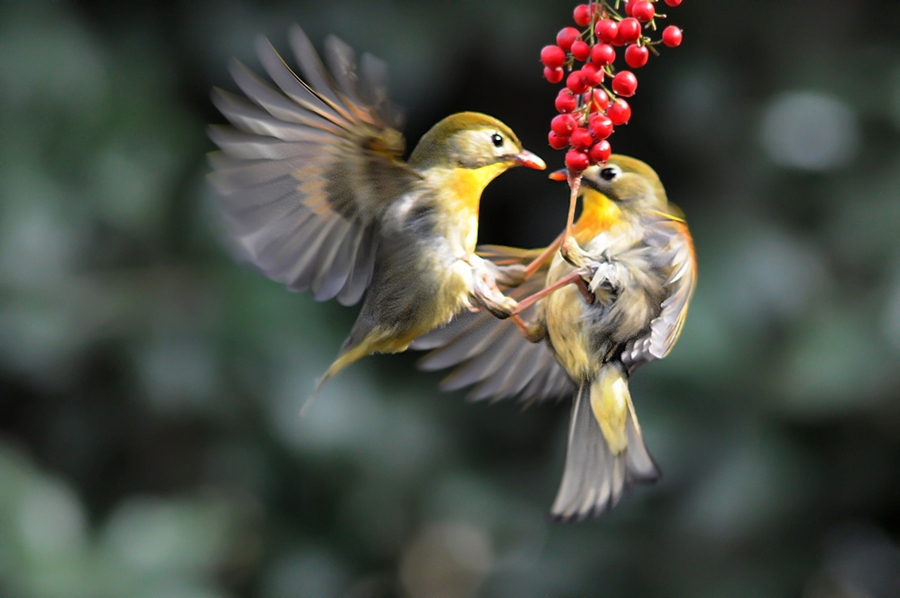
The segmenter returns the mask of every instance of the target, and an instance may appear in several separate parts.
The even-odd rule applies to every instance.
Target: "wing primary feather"
[[[348,120],[352,120],[342,105],[342,100],[335,91],[332,81],[317,54],[312,43],[300,27],[295,24],[289,29],[289,44],[300,67],[309,84],[302,81],[288,68],[288,72],[293,76],[295,80],[311,91],[322,101]],[[279,55],[279,60],[284,64]]]
[[[331,91],[329,82],[325,87],[311,86],[297,76],[266,38],[260,37],[257,43],[257,54],[260,61],[266,71],[283,93],[302,106],[315,112],[324,115],[325,111],[315,106],[312,101],[321,103],[347,122],[352,122],[353,118],[342,104],[341,100]],[[334,124],[340,124],[337,119],[333,119]]]
[[[273,87],[236,59],[231,59],[229,66],[230,73],[238,86],[249,98],[277,118],[310,126],[337,133],[346,126],[344,120],[336,113],[320,102],[321,107],[305,101],[297,101],[285,95],[279,90]]]

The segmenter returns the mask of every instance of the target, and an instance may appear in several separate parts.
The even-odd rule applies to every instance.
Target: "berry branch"
[[[554,102],[559,114],[552,119],[548,142],[555,149],[566,149],[565,162],[569,172],[570,183],[578,184],[580,173],[590,165],[606,162],[612,153],[608,139],[616,127],[627,123],[631,116],[631,108],[625,99],[634,95],[638,85],[637,76],[630,70],[616,71],[614,64],[617,58],[616,47],[625,47],[624,62],[633,70],[647,65],[650,54],[658,55],[657,45],[676,47],[682,42],[682,30],[674,26],[667,26],[657,41],[648,34],[657,30],[657,20],[667,16],[656,12],[656,0],[593,0],[575,7],[573,17],[577,27],[564,27],[557,35],[555,45],[544,46],[541,53],[545,79],[556,85],[565,79],[565,85]],[[678,6],[682,0],[664,0],[669,7]],[[618,11],[624,4],[624,15]],[[576,62],[584,63],[577,69]],[[609,79],[610,87],[604,84]]]

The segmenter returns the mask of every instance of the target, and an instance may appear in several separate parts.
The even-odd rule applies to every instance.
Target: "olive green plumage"
[[[277,87],[261,79],[235,60],[230,67],[235,81],[250,100],[216,89],[212,100],[233,126],[210,127],[210,135],[223,151],[210,156],[215,172],[211,175],[231,237],[244,257],[269,277],[296,291],[310,290],[317,300],[336,299],[347,306],[366,296],[359,319],[323,381],[367,353],[403,351],[412,340],[473,304],[506,316],[516,303],[496,290],[495,278],[501,271],[474,255],[481,190],[496,176],[515,165],[543,168],[541,160],[525,150],[510,129],[494,118],[479,113],[460,113],[441,120],[423,137],[407,164],[400,159],[406,142],[397,128],[397,112],[387,99],[384,64],[366,55],[358,67],[352,50],[334,37],[326,41],[327,72],[304,33],[296,26],[290,31],[290,44],[305,79],[294,74],[266,40],[258,41],[259,60]]]

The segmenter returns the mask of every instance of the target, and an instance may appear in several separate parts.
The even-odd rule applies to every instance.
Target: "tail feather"
[[[310,407],[316,397],[324,385],[326,383],[338,373],[354,362],[372,353],[373,351],[371,342],[366,342],[369,337],[364,337],[361,341],[356,339],[352,331],[351,334],[345,341],[336,359],[325,372],[317,381],[314,390],[301,407],[300,415],[303,416]]]
[[[617,451],[611,447],[599,425],[591,401],[591,383],[583,383],[576,392],[571,416],[566,461],[562,481],[551,511],[553,518],[562,521],[577,521],[589,516],[597,516],[615,507],[619,501],[636,483],[654,483],[662,475],[645,446],[631,400],[628,395],[624,426],[624,436],[627,442],[625,447]],[[604,367],[615,368],[621,373],[617,366],[611,365]]]

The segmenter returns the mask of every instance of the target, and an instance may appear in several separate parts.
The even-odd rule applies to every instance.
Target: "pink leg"
[[[573,176],[570,171],[567,178],[570,188],[570,203],[568,213],[566,226],[560,246],[560,248],[564,255],[568,254],[569,248],[568,241],[570,236],[574,220],[574,216],[577,203],[578,192],[580,187],[581,178],[581,174]]]
[[[523,276],[523,280],[528,280],[543,264],[550,257],[557,251],[561,244],[563,239],[563,234],[561,234],[534,260],[527,266]]]
[[[560,279],[553,284],[519,301],[515,309],[512,310],[511,315],[518,315],[531,306],[539,300],[561,288],[570,284],[578,284],[579,279],[584,283],[579,272],[575,271]]]

